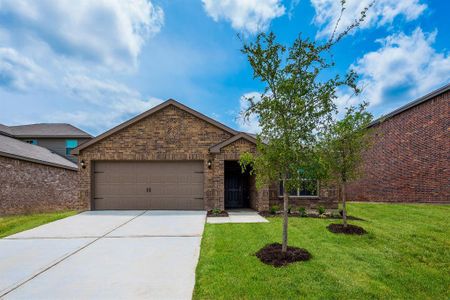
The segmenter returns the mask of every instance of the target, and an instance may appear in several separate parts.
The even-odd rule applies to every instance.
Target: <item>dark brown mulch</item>
[[[299,261],[305,261],[309,260],[312,256],[307,250],[300,248],[288,246],[287,250],[288,251],[284,253],[281,251],[282,245],[278,243],[269,244],[262,248],[254,254],[264,263],[276,267],[281,267]]]
[[[345,228],[343,224],[330,224],[327,228],[330,232],[337,233],[351,234],[358,235],[362,235],[367,233],[363,228],[355,225],[352,225],[348,224]]]
[[[228,212],[224,211],[222,211],[219,213],[215,213],[211,210],[207,212],[207,217],[229,217]]]

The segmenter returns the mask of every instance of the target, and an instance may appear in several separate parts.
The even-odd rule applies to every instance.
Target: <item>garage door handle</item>
[[[147,192],[151,192],[151,188],[147,188],[146,190]]]

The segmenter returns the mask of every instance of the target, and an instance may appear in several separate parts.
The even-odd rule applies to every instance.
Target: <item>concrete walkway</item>
[[[248,209],[246,210],[229,210],[228,213],[229,217],[208,217],[207,219],[207,223],[213,224],[234,223],[264,223],[269,222],[269,221],[260,215],[256,211]]]
[[[0,298],[9,299],[135,299],[139,298],[164,299],[191,299],[195,281],[195,269],[197,264],[206,213],[199,211],[99,211],[84,213],[44,225],[0,240]]]

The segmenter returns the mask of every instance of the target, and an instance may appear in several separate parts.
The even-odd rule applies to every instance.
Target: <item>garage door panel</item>
[[[135,185],[135,184],[126,183],[120,184],[116,183],[112,184],[108,184],[100,183],[95,186],[96,191],[96,195],[100,197],[111,196],[119,195],[124,196],[132,194],[137,194],[137,189]]]
[[[96,162],[94,165],[95,170],[94,175],[94,205],[95,209],[203,209],[204,205],[203,198],[203,162],[199,161],[150,162],[144,161],[142,162]]]

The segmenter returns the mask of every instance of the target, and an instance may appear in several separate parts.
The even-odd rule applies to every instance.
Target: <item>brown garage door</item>
[[[99,210],[116,209],[203,209],[203,163],[200,161],[179,161],[165,162],[95,162],[94,167],[94,209]]]

